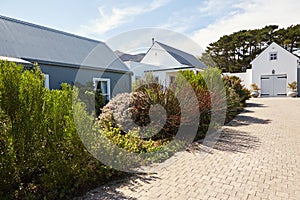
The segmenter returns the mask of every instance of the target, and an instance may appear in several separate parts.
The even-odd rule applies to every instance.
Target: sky
[[[185,0],[149,0],[137,1],[129,0],[125,1],[117,0],[53,0],[49,1],[41,0],[1,0],[0,14],[9,17],[41,25],[105,42],[114,50],[122,50],[128,52],[135,52],[138,48],[145,49],[151,45],[151,38],[154,37],[162,42],[197,55],[200,49],[205,49],[209,44],[218,40],[221,36],[241,30],[248,29],[261,28],[271,24],[278,25],[283,28],[300,23],[300,0],[194,0],[189,1]],[[145,41],[138,44],[137,40],[141,40],[142,37]],[[192,47],[191,43],[199,47],[198,49]],[[183,37],[190,42],[183,42]],[[178,35],[174,38],[169,35]]]

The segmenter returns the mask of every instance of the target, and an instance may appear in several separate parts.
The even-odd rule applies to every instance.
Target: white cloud
[[[241,2],[241,0],[225,0],[227,1],[221,0],[206,0],[199,6],[198,11],[203,15],[209,16],[220,15],[225,10],[230,10],[230,9],[234,8],[234,4]]]
[[[158,26],[159,28],[171,30],[175,32],[183,33],[187,32],[190,27],[192,26],[194,18],[196,18],[192,15],[187,15],[185,14],[190,12],[189,11],[188,9],[183,9],[180,11],[176,11],[170,14],[169,18],[160,25]]]
[[[273,0],[274,1],[268,0],[264,1],[258,0],[243,0],[231,6],[241,10],[238,12],[232,12],[216,21],[215,23],[209,25],[205,28],[199,30],[192,33],[192,38],[203,47],[207,47],[211,43],[216,41],[222,36],[226,34],[230,34],[239,30],[248,29],[261,28],[267,25],[273,24],[278,25],[281,27],[286,27],[295,24],[299,23],[300,13],[299,15],[300,1],[298,0],[285,0],[287,1]],[[208,6],[205,10],[211,10],[212,6]]]
[[[110,9],[104,6],[98,8],[100,16],[99,18],[92,20],[91,21],[88,25],[81,25],[81,30],[79,31],[81,35],[85,35],[94,34],[101,35],[108,31],[113,29],[123,24],[133,21],[136,16],[149,12],[153,11],[165,5],[170,1],[168,0],[154,0],[149,4],[151,5],[132,6],[119,8],[118,7],[114,7]]]

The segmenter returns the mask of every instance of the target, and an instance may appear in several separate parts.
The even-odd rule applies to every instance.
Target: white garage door
[[[286,85],[287,79],[287,75],[262,75],[261,78],[261,96],[264,97],[282,96],[286,96],[287,84]]]

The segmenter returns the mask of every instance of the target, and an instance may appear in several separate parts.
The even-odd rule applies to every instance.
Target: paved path
[[[300,199],[300,98],[295,99],[289,98],[271,98],[259,99],[260,98],[251,100],[247,109],[228,125],[224,127],[223,133],[218,142],[213,148],[209,148],[202,145],[195,146],[194,150],[189,152],[185,151],[178,154],[155,168],[156,173],[145,176],[138,176],[124,183],[117,183],[105,186],[92,191],[86,195],[85,199],[205,199],[296,199]]]

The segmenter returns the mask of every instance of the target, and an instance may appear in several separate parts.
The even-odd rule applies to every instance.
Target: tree
[[[278,25],[269,25],[259,29],[247,30],[243,30],[227,35],[222,36],[219,40],[215,42],[210,44],[207,48],[205,54],[199,59],[211,67],[211,63],[215,63],[214,66],[218,67],[224,72],[242,72],[251,67],[250,62],[259,54],[269,45],[273,42],[275,42],[282,46],[289,51],[292,52],[300,46],[300,25],[293,25],[285,29],[279,29]]]

